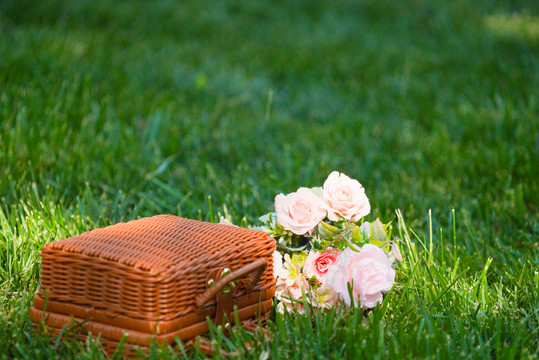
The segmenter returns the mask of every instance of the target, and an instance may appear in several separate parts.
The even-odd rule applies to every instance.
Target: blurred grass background
[[[0,206],[3,223],[0,247],[3,291],[9,293],[25,289],[30,297],[37,288],[39,271],[38,252],[42,244],[97,227],[162,212],[214,221],[214,213],[227,211],[234,222],[256,225],[257,217],[271,210],[276,193],[294,191],[300,186],[320,186],[332,169],[343,172],[364,184],[374,210],[371,218],[394,219],[394,209],[401,209],[409,224],[421,234],[428,233],[428,209],[433,211],[434,242],[439,242],[438,228],[452,229],[451,210],[456,208],[458,241],[457,255],[477,273],[492,256],[492,282],[522,268],[531,274],[538,269],[539,139],[538,96],[539,5],[532,1],[319,1],[184,1],[60,1],[1,0],[0,5]],[[525,309],[537,308],[537,301],[524,304]]]

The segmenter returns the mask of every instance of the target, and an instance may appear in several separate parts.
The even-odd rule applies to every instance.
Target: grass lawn
[[[221,347],[255,359],[356,358],[461,358],[530,359],[539,357],[539,56],[539,5],[533,1],[428,1],[424,0],[294,1],[61,1],[0,0],[0,358],[35,359],[64,358],[94,359],[106,357],[95,340],[79,344],[34,331],[27,315],[39,283],[41,246],[103,225],[164,213],[211,221],[226,213],[241,226],[258,225],[257,217],[272,210],[274,195],[321,184],[332,170],[341,171],[364,184],[373,209],[369,219],[393,220],[393,232],[406,241],[395,287],[382,305],[369,312],[347,310],[315,311],[307,316],[273,315],[267,326],[276,336],[265,340],[237,328],[228,340],[217,332],[211,336]],[[169,349],[153,347],[150,358],[177,358],[178,354]],[[254,339],[253,352],[242,352],[244,341]]]

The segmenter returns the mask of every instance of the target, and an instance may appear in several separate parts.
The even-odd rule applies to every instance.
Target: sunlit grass
[[[395,234],[403,240],[404,261],[398,264],[396,284],[392,291],[385,295],[384,303],[371,311],[341,309],[321,310],[307,307],[306,315],[273,313],[267,325],[270,336],[249,333],[241,328],[234,328],[229,338],[224,337],[220,327],[213,327],[211,338],[218,350],[238,352],[245,358],[258,358],[262,355],[274,358],[351,358],[376,353],[382,358],[395,356],[407,358],[421,356],[446,358],[450,353],[453,357],[507,358],[537,356],[538,309],[532,307],[527,310],[524,304],[537,304],[539,298],[535,288],[537,277],[526,264],[508,269],[502,277],[495,277],[490,268],[495,260],[488,258],[482,269],[472,270],[465,257],[455,257],[457,251],[452,244],[457,243],[460,235],[446,228],[445,251],[440,245],[430,246],[435,240],[428,235],[419,235],[407,226],[399,212],[398,217],[393,225]],[[45,328],[32,329],[28,319],[28,308],[34,295],[39,263],[34,259],[41,244],[34,244],[26,248],[18,248],[13,252],[8,251],[4,264],[17,275],[3,280],[1,301],[3,310],[0,317],[3,352],[17,358],[44,358],[59,357],[104,358],[104,354],[93,338],[81,344],[49,335]],[[53,219],[39,216],[26,216],[20,219],[1,219],[2,229],[13,227],[16,232],[23,228],[30,233],[44,229],[53,230],[52,237],[66,237],[83,224],[78,216],[68,216],[57,209],[44,209]],[[151,358],[177,358],[183,345],[178,343],[175,348],[153,347],[150,352],[139,352],[140,356]],[[32,259],[29,269],[15,259]],[[65,327],[64,336],[74,331],[75,327]],[[191,357],[203,355],[192,348]],[[11,327],[11,323],[18,323],[23,327]],[[12,234],[2,233],[3,238]],[[251,350],[244,347],[247,342]]]
[[[535,45],[539,44],[539,17],[526,13],[500,13],[496,14],[485,16],[485,27],[499,36],[506,37],[516,37]]]

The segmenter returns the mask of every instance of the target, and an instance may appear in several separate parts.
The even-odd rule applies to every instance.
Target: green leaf
[[[352,241],[357,244],[359,244],[363,243],[363,237],[360,230],[358,226],[355,226],[353,231],[352,234]]]
[[[380,220],[379,221],[378,217],[372,225],[372,237],[383,244],[387,241],[386,233]]]
[[[269,224],[275,221],[273,220],[276,219],[276,215],[274,212],[270,212],[266,214],[259,217],[259,220],[265,224]]]
[[[325,237],[330,237],[335,236],[340,234],[341,230],[337,227],[331,225],[323,221],[321,222],[320,222],[318,226],[318,230],[321,235]]]
[[[369,243],[377,246],[381,247],[386,243],[385,241],[381,241],[377,240],[373,237],[371,237],[369,241]]]

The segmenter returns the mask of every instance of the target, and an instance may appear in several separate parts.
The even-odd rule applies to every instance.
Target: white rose
[[[357,180],[352,179],[344,174],[334,171],[328,177],[323,186],[323,200],[327,209],[329,219],[333,221],[338,221],[341,216],[348,220],[355,222],[361,218],[369,214],[371,209],[370,204],[363,187]]]
[[[325,218],[327,213],[321,200],[309,188],[301,187],[295,192],[286,195],[280,194],[275,197],[275,207],[278,223],[286,229],[298,235],[312,234],[312,232],[319,222]]]

